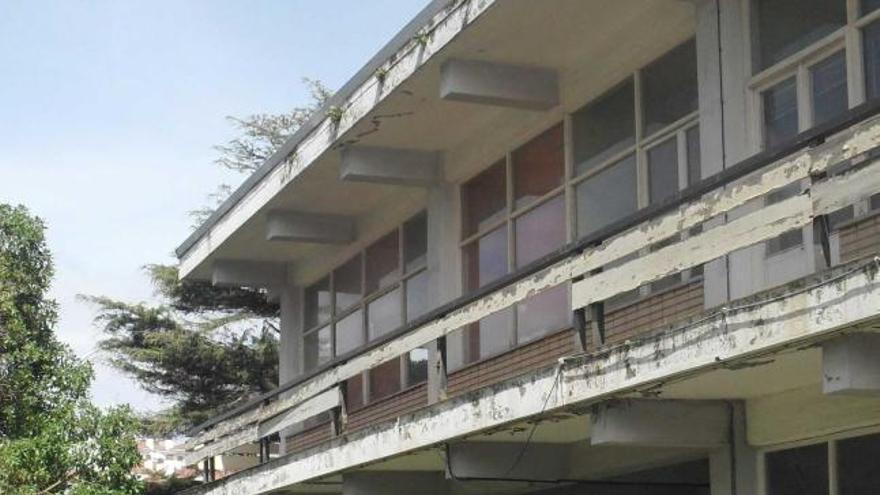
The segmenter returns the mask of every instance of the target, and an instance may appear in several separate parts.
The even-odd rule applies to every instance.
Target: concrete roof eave
[[[368,62],[277,151],[218,207],[207,220],[190,235],[175,251],[181,263],[179,275],[183,278],[192,272],[227,238],[272,198],[272,192],[279,191],[324,151],[335,144],[336,139],[325,141],[321,149],[315,149],[310,153],[304,153],[318,133],[329,130],[340,136],[364,117],[400,84],[411,76],[428,60],[490,7],[495,4],[495,0],[433,0]],[[357,103],[358,97],[375,90],[373,82],[379,69],[387,71],[381,94],[369,104]],[[331,108],[340,108],[351,110],[337,125],[331,122]],[[283,184],[275,183],[267,190],[266,186],[281,168],[289,168],[285,175]],[[418,57],[415,63],[401,63],[408,57]],[[299,162],[292,167],[280,167],[293,160]],[[420,37],[421,33],[433,33],[426,41]],[[420,54],[413,55],[413,47],[421,46]]]

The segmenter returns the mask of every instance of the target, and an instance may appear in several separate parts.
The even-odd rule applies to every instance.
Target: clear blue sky
[[[283,111],[309,101],[301,77],[319,78],[332,88],[338,88],[426,4],[426,0],[270,0],[78,1],[0,0],[0,202],[22,203],[47,221],[57,272],[53,293],[62,308],[58,334],[82,356],[92,354],[98,334],[91,324],[93,309],[75,300],[78,293],[106,295],[131,301],[152,300],[152,288],[140,268],[143,264],[172,262],[171,252],[191,230],[187,212],[205,204],[205,197],[220,181],[239,182],[244,178],[222,173],[211,161],[216,157],[211,145],[223,143],[233,135],[224,116]],[[98,371],[92,394],[100,405],[128,403],[139,409],[156,409],[160,403],[100,362],[100,355],[92,355]]]

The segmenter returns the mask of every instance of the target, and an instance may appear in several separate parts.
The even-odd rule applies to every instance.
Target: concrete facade
[[[874,225],[880,205],[880,123],[869,96],[869,41],[880,14],[853,0],[830,0],[821,22],[842,24],[813,38],[771,63],[762,62],[761,25],[795,27],[783,14],[792,2],[748,0],[652,0],[642,3],[554,0],[546,2],[466,0],[429,5],[411,39],[346,97],[342,120],[317,122],[278,166],[181,252],[182,276],[269,289],[281,301],[281,394],[198,431],[187,445],[192,462],[253,442],[273,445],[266,461],[192,493],[468,493],[785,495],[798,468],[826,472],[817,494],[845,495],[850,486],[880,488],[859,460],[880,447],[880,278],[880,235]],[[608,97],[631,82],[634,105],[632,141],[611,150],[598,166],[584,158],[607,129],[628,118]],[[592,232],[583,221],[617,209],[627,175],[602,184],[598,178],[632,157],[633,210]],[[651,101],[653,88],[693,70],[695,108],[663,120],[677,100]],[[504,188],[499,209],[471,224],[470,218],[494,190],[481,180],[493,171]],[[527,165],[559,152],[559,180],[545,185],[540,175],[520,175]],[[490,283],[472,282],[490,269],[479,264],[495,239],[505,267]],[[540,297],[561,289],[565,305],[531,320],[528,313],[552,306]],[[556,234],[562,241],[521,263],[522,254]],[[593,113],[616,116],[605,126],[584,127]],[[665,71],[664,63],[693,52],[690,63]],[[662,150],[675,153],[669,168],[653,167]],[[581,206],[590,193],[606,201],[590,211]],[[539,217],[546,204],[558,207],[562,217]],[[532,213],[544,230],[525,231]],[[675,175],[658,190],[659,170]],[[342,331],[359,318],[363,334]],[[819,10],[802,9],[805,27]],[[539,326],[563,313],[558,327]],[[767,136],[791,129],[778,144]],[[391,256],[397,264],[385,271],[383,262]],[[820,122],[827,107],[838,112]]]

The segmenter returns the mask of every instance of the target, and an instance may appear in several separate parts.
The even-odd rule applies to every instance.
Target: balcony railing
[[[575,329],[584,350],[604,345],[603,303],[609,298],[811,224],[815,225],[821,246],[828,246],[827,215],[880,191],[880,161],[874,161],[880,150],[880,102],[856,107],[840,118],[802,134],[779,149],[764,152],[704,180],[660,204],[654,205],[565,247],[477,291],[442,306],[350,355],[343,356],[246,404],[195,428],[187,445],[190,463],[218,455],[248,443],[259,442],[319,414],[330,413],[335,431],[342,433],[345,421],[344,381],[376,366],[399,357],[413,349],[435,342],[439,350],[436,365],[445,370],[446,335],[559,284],[572,283],[572,310],[575,314]],[[791,184],[809,180],[810,187],[803,193],[725,222],[718,220],[748,203]],[[670,239],[703,224],[703,232],[685,237],[660,249],[623,262],[646,247]]]

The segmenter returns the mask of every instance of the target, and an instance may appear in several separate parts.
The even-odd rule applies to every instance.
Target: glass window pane
[[[862,16],[866,15],[880,8],[880,0],[861,0],[860,12]]]
[[[462,327],[451,332],[447,336],[447,367],[450,372],[458,369],[470,362],[468,359],[468,342],[473,332],[472,326]]]
[[[466,290],[471,291],[483,286],[507,274],[508,270],[508,258],[507,229],[505,225],[465,246],[463,253],[464,283]]]
[[[368,306],[367,310],[368,316],[368,334],[371,341],[396,329],[402,325],[402,310],[401,291],[399,287],[395,289],[371,302]]]
[[[691,40],[672,50],[645,68],[642,73],[642,83],[644,104],[644,123],[645,135],[650,135],[658,131],[697,110],[698,106],[698,91],[695,41]]]
[[[382,287],[386,287],[398,279],[399,259],[399,238],[398,231],[394,230],[393,232],[385,236],[367,248],[366,253],[366,285],[365,292],[368,294],[373,292]]]
[[[550,200],[517,218],[515,222],[516,267],[521,267],[546,255],[560,247],[565,243],[565,207],[564,198],[560,195]]]
[[[866,95],[868,99],[874,99],[880,96],[880,20],[866,27],[863,31],[864,55],[864,63],[866,91]]]
[[[408,221],[404,225],[404,248],[405,268],[407,273],[411,272],[426,265],[427,241],[427,212],[422,212]]]
[[[334,288],[337,313],[345,310],[362,299],[362,285],[361,281],[362,273],[362,259],[359,254],[334,271]]]
[[[764,142],[765,148],[772,148],[798,134],[798,115],[796,85],[796,79],[792,77],[763,92],[762,96],[763,106]]]
[[[829,486],[828,475],[828,468],[827,445],[823,443],[810,446],[768,453],[766,457],[767,485],[768,495],[827,495]]]
[[[327,326],[304,336],[304,342],[305,370],[308,371],[315,369],[324,363],[328,362],[332,356],[332,347],[330,331],[330,326]]]
[[[753,0],[752,11],[756,17],[755,21],[756,31],[755,42],[757,47],[755,65],[757,70],[764,69],[804,48],[845,25],[846,21],[846,0]]]
[[[307,330],[330,320],[331,315],[331,301],[329,276],[325,278],[305,289],[304,294],[304,304],[305,326]]]
[[[876,434],[838,441],[838,465],[839,495],[859,495],[880,493],[880,454],[880,434]]]
[[[413,386],[427,381],[429,351],[425,348],[418,348],[409,352],[407,358],[407,386]]]
[[[428,312],[428,286],[429,276],[427,271],[424,271],[410,278],[406,282],[406,309],[407,321],[412,321]]]
[[[373,368],[369,371],[370,385],[370,400],[375,401],[391,395],[401,390],[400,362],[399,359],[395,359]]]
[[[512,332],[513,314],[512,308],[508,308],[486,317],[481,320],[475,325],[477,330],[476,340],[478,341],[478,345],[470,349],[473,359],[471,360],[483,359],[498,354],[511,348],[513,344]]]
[[[672,196],[679,190],[678,175],[678,151],[677,138],[675,136],[648,150],[647,154],[648,164],[649,198],[650,203],[659,203]]]
[[[583,237],[624,217],[635,212],[637,208],[637,185],[635,156],[631,155],[579,184],[576,189],[577,213],[577,232],[579,237]]]
[[[575,173],[579,175],[589,170],[616,153],[620,152],[634,144],[635,132],[634,82],[630,79],[604,95],[594,102],[573,114],[572,119],[573,130]]]
[[[689,186],[696,184],[702,179],[701,162],[700,132],[698,126],[686,131],[687,155],[688,176],[687,181]]]
[[[506,208],[506,171],[505,160],[501,160],[462,186],[462,224],[464,236],[472,235],[503,216]]]
[[[848,95],[846,73],[846,61],[844,53],[841,51],[816,64],[810,68],[810,74],[813,109],[813,125],[819,125],[845,112],[848,108]]]
[[[569,307],[567,285],[561,285],[545,291],[527,299],[516,306],[517,318],[517,342],[521,344],[526,343],[570,326],[570,319],[571,311]]]
[[[559,124],[535,138],[512,153],[512,161],[513,167],[515,204],[517,208],[528,204],[561,185],[564,174],[564,154],[563,125]]]
[[[365,341],[363,322],[363,314],[361,309],[359,309],[337,322],[335,326],[336,346],[336,356],[344,355],[364,345]]]

